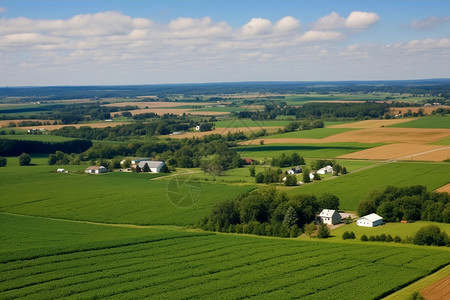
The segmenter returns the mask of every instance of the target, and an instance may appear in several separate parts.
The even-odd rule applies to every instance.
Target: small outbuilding
[[[371,214],[358,218],[356,223],[358,226],[369,227],[374,227],[383,224],[383,218],[380,216],[374,213],[371,213]]]
[[[85,169],[85,173],[92,174],[99,174],[108,172],[108,169],[106,167],[102,166],[91,166]]]
[[[337,210],[323,209],[319,216],[318,217],[318,221],[325,224],[333,225],[337,224],[341,221],[341,217],[338,211]]]
[[[287,171],[287,173],[292,175],[302,173],[302,168],[299,166],[292,168]]]

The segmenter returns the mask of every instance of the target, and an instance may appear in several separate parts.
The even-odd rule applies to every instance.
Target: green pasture
[[[269,139],[278,138],[304,138],[321,139],[330,136],[349,131],[354,130],[356,130],[352,128],[315,128],[317,129],[307,130],[302,130],[284,133],[280,134],[276,134],[265,137],[263,137]]]
[[[226,128],[257,127],[283,127],[288,125],[291,121],[283,120],[260,120],[242,119],[234,118],[236,119],[231,119],[227,120],[214,122],[216,128]]]
[[[450,145],[450,137],[446,137],[448,138],[445,138],[431,144],[444,145]]]
[[[364,143],[346,142],[344,143],[329,143],[299,144],[286,144],[250,145],[240,146],[236,148],[241,157],[250,157],[256,159],[262,159],[279,156],[283,153],[290,155],[295,152],[303,157],[318,158],[333,158],[338,156],[363,150],[383,145],[380,143]]]
[[[342,239],[342,234],[346,231],[353,231],[355,234],[357,240],[360,240],[360,237],[364,234],[368,236],[385,234],[386,235],[390,234],[392,237],[399,236],[403,239],[414,236],[417,231],[423,227],[433,224],[438,226],[444,231],[450,234],[450,224],[446,223],[441,223],[425,221],[419,221],[412,223],[387,223],[381,226],[371,227],[367,227],[357,226],[355,222],[342,226],[331,231],[333,237],[329,240],[338,239]]]
[[[391,125],[388,127],[410,128],[437,128],[450,129],[450,117],[448,116],[427,116],[425,117],[416,118],[413,120],[408,122]]]
[[[189,181],[178,179],[175,175],[164,180],[155,179],[164,175],[161,174],[125,173],[117,172],[98,175],[84,174],[83,171],[86,166],[49,166],[45,165],[47,158],[32,159],[32,163],[39,165],[18,167],[17,158],[9,158],[7,167],[0,168],[0,180],[2,187],[2,200],[0,204],[0,211],[41,216],[47,216],[77,220],[97,221],[112,223],[185,225],[193,224],[208,213],[213,205],[217,202],[229,199],[251,187],[233,186],[211,182],[191,185]],[[69,170],[69,174],[53,173],[56,169],[62,167]],[[81,173],[74,173],[77,169]]]
[[[194,298],[209,299],[217,297],[227,298],[289,299],[293,297],[305,299],[368,299],[379,298],[408,283],[423,277],[449,262],[448,251],[434,248],[414,247],[387,247],[383,245],[357,243],[357,244],[294,240],[237,235],[210,234],[152,229],[99,228],[103,226],[39,219],[31,220],[26,217],[8,216],[5,220],[11,230],[1,235],[2,269],[0,276],[0,298],[67,299],[92,299],[115,298],[125,299]],[[29,240],[31,247],[22,251],[15,251],[21,242],[15,236]],[[29,230],[31,236],[25,237],[23,233]],[[111,239],[99,236],[111,234]],[[63,237],[65,233],[73,239]],[[50,231],[45,234],[45,227]]]
[[[247,109],[240,107],[207,107],[203,108],[198,108],[194,109],[194,111],[198,111],[213,112],[235,112],[244,111]]]
[[[377,190],[382,189],[389,185],[401,187],[401,186],[422,185],[426,186],[430,191],[449,183],[450,164],[442,163],[397,162],[393,163],[384,164],[358,172],[351,172],[348,174],[339,176],[329,180],[318,181],[306,184],[296,188],[290,189],[287,193],[299,193],[320,194],[326,192],[334,194],[340,198],[340,209],[355,211],[360,201],[365,199],[372,190]]]
[[[16,134],[14,135],[0,135],[0,139],[19,140],[33,141],[50,142],[63,142],[71,140],[74,138],[70,138],[48,134]]]

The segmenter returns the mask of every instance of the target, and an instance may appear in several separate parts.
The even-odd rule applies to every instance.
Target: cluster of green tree
[[[298,130],[310,130],[316,128],[322,128],[324,127],[324,123],[322,120],[318,119],[319,120],[311,120],[297,121],[291,122],[286,126],[285,126],[283,131],[286,132],[290,132]]]
[[[112,127],[102,128],[93,128],[86,126],[81,126],[80,128],[76,128],[67,126],[53,131],[53,134],[67,137],[88,139],[93,140],[110,140],[125,141],[134,138],[144,136],[149,137],[159,135],[166,135],[176,131],[183,131],[187,130],[193,126],[193,123],[182,119],[178,120],[176,119],[164,120],[159,119],[146,123],[139,122],[131,124],[124,124]]]
[[[31,158],[29,154],[27,153],[23,153],[18,157],[19,165],[22,166],[27,166],[31,164]]]
[[[390,234],[386,235],[384,234],[372,236],[367,237],[365,234],[361,236],[361,241],[379,241],[384,242],[407,243],[412,243],[418,245],[424,245],[445,246],[450,247],[450,238],[446,232],[441,230],[438,226],[434,225],[428,225],[420,229],[411,237],[406,237],[405,239],[401,239],[398,235],[393,238]]]
[[[280,157],[273,157],[271,161],[271,165],[274,166],[280,167],[280,168],[284,167],[293,166],[305,165],[305,161],[303,157],[299,156],[298,154],[294,152],[289,156],[284,153],[281,154]]]
[[[414,236],[412,243],[419,245],[426,245],[445,246],[450,247],[450,239],[448,235],[445,231],[441,231],[439,227],[435,225],[428,225],[418,230]]]
[[[437,108],[434,112],[433,110],[432,115],[440,114],[441,115],[445,115],[450,114],[450,109],[448,108],[444,108],[441,107]]]
[[[5,167],[7,164],[7,158],[3,157],[0,156],[0,167]]]
[[[361,201],[358,207],[358,215],[361,216],[372,213],[376,213],[384,218],[382,219],[387,222],[400,222],[401,220],[416,221],[414,220],[432,221],[450,223],[450,196],[448,193],[428,192],[425,186],[417,185],[399,188],[392,186],[387,186],[384,190],[371,192],[366,200]]]
[[[361,241],[372,241],[391,242],[400,243],[404,241],[399,236],[395,236],[394,238],[389,234],[387,235],[383,233],[384,234],[378,235],[371,235],[370,237],[366,237],[368,236],[364,234],[360,237]]]
[[[277,183],[281,182],[283,177],[282,174],[283,174],[281,169],[279,168],[276,169],[268,168],[261,172],[257,173],[255,177],[255,182],[258,183],[263,183],[268,184],[273,183]]]
[[[48,164],[51,165],[79,165],[81,162],[80,157],[74,153],[70,154],[67,154],[61,151],[57,151],[53,154],[49,154]]]
[[[172,168],[176,167],[187,168],[200,167],[206,172],[216,175],[222,175],[224,171],[233,168],[241,167],[244,163],[231,144],[229,144],[223,136],[216,134],[194,139],[171,140],[152,140],[147,142],[122,144],[96,144],[84,152],[80,154],[80,161],[89,161],[101,159],[107,159],[120,158],[128,156],[145,157],[151,157],[159,160],[163,160]]]
[[[389,114],[389,105],[385,103],[368,102],[360,103],[332,103],[328,102],[324,103],[309,103],[305,104],[300,107],[290,106],[283,102],[279,102],[277,103],[266,103],[264,106],[264,110],[252,111],[243,111],[233,113],[239,118],[250,118],[253,120],[263,120],[274,119],[278,116],[294,116],[298,119],[360,119],[383,118],[385,114]],[[304,130],[323,127],[323,122],[306,121],[301,123],[297,128],[301,128]],[[293,124],[288,129],[288,130],[296,127],[297,125]]]
[[[53,153],[57,151],[62,151],[68,153],[81,153],[87,150],[92,146],[92,142],[88,140],[77,139],[68,141],[60,142],[49,142],[35,141],[4,139],[0,139],[0,154],[5,156],[9,156],[20,155],[20,153],[25,152],[31,154],[44,154]]]
[[[295,237],[299,235],[305,225],[314,221],[317,213],[327,205],[328,198],[334,195],[325,194],[317,198],[313,195],[300,194],[288,196],[272,187],[268,187],[255,190],[249,193],[239,195],[233,200],[218,203],[214,206],[209,215],[201,219],[196,226],[204,230],[212,231],[246,233],[261,235],[288,237]]]
[[[345,231],[342,236],[342,239],[346,240],[347,239],[355,239],[356,237],[354,232],[352,231]]]

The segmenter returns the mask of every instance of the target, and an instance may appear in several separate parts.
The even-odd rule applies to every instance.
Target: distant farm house
[[[253,163],[254,160],[251,158],[243,158],[243,159],[245,162],[245,164],[249,165]]]
[[[329,165],[326,166],[318,170],[317,173],[322,175],[326,174],[330,174],[333,173],[333,168]]]
[[[85,169],[85,173],[92,174],[97,174],[104,173],[108,172],[108,169],[106,167],[102,166],[91,166]]]
[[[341,220],[341,216],[337,210],[335,210],[323,209],[321,213],[320,213],[318,217],[318,221],[325,224],[333,225],[338,224]]]
[[[299,166],[292,168],[287,171],[287,173],[292,175],[302,173],[302,168]]]
[[[142,171],[147,163],[150,170],[150,172],[156,173],[160,173],[161,170],[165,164],[165,162],[163,161],[153,161],[149,159],[134,159],[136,160],[132,160],[131,165],[132,168],[136,168],[139,167]]]
[[[367,215],[359,218],[358,220],[357,218],[357,224],[358,226],[369,227],[374,227],[383,224],[383,220],[382,217],[374,213]]]

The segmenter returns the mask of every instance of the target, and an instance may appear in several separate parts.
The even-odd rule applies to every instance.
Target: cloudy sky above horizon
[[[46,1],[0,0],[0,86],[130,84],[248,81],[316,81],[351,80],[388,80],[442,78],[450,78],[450,1],[383,1],[354,1],[232,0],[224,1],[190,0],[140,1],[136,0]]]

